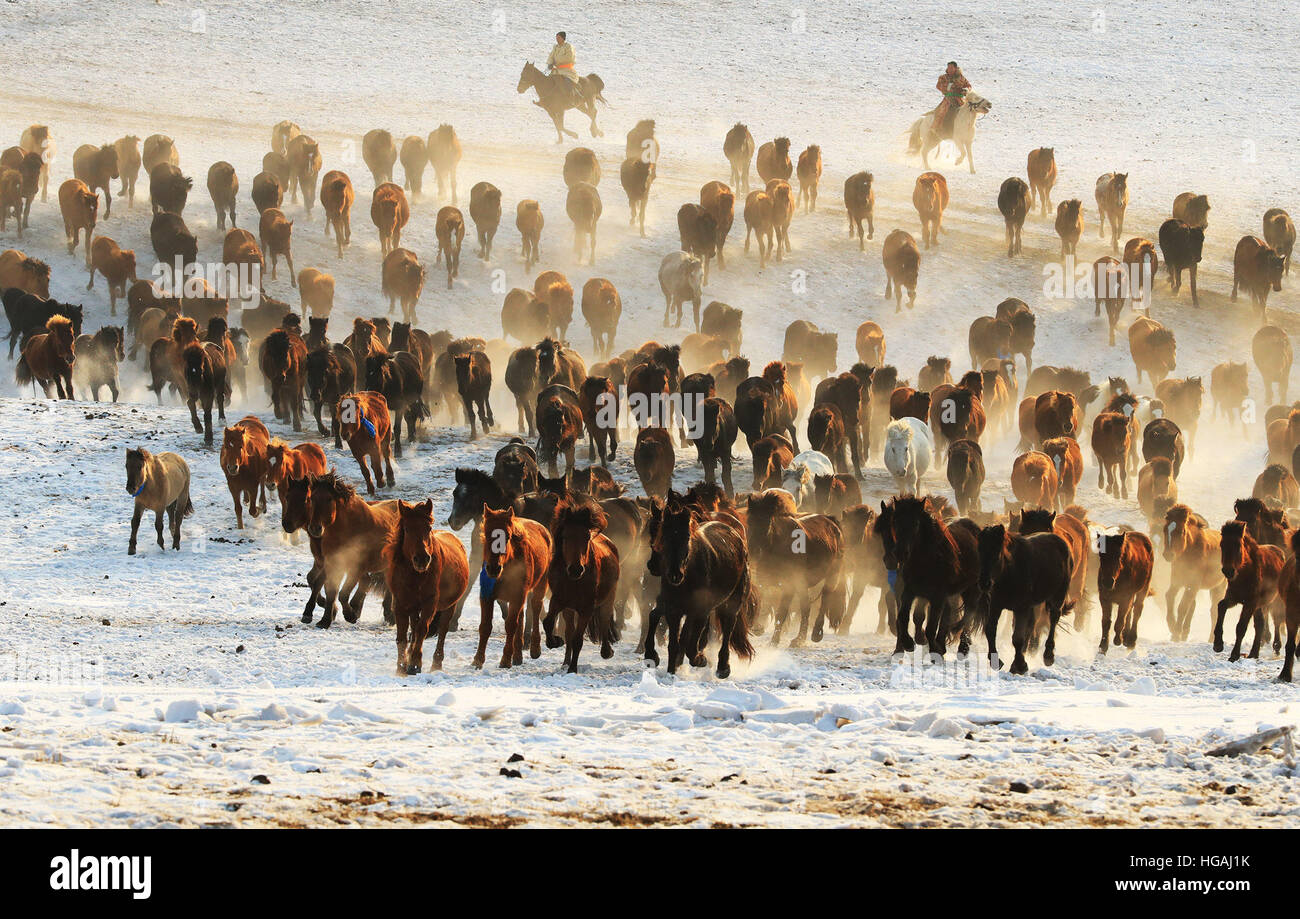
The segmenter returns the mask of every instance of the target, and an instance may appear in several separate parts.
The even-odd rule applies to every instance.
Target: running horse
[[[928,112],[914,121],[909,130],[909,154],[920,154],[925,169],[929,169],[928,155],[944,140],[952,141],[958,149],[959,155],[954,165],[958,165],[969,159],[969,167],[971,174],[975,172],[972,149],[977,117],[991,111],[991,101],[968,90],[963,104],[956,108],[955,112],[940,128],[937,134],[928,130],[935,111]]]
[[[529,61],[523,67],[517,86],[517,92],[523,94],[531,88],[537,92],[538,98],[533,102],[551,116],[557,132],[557,143],[562,143],[566,134],[576,139],[579,134],[564,127],[564,112],[570,108],[578,109],[591,119],[591,132],[593,137],[604,136],[596,124],[596,102],[607,103],[602,94],[604,86],[603,81],[594,73],[579,78],[578,84],[583,98],[579,101],[573,97],[568,79],[559,74],[547,75]]]

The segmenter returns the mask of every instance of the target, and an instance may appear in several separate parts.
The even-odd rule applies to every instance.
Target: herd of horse
[[[187,401],[195,431],[211,446],[237,388],[245,404],[264,403],[276,423],[300,433],[309,410],[319,436],[352,453],[367,493],[360,496],[314,440],[290,446],[253,413],[222,430],[219,456],[238,526],[265,513],[273,490],[286,534],[306,533],[312,559],[303,622],[358,621],[367,594],[381,594],[385,620],[396,626],[398,672],[420,672],[425,638],[436,633],[435,669],[476,582],[481,616],[474,666],[483,667],[497,607],[505,623],[501,668],[563,645],[565,670],[576,672],[584,640],[608,658],[636,616],[639,652],[656,665],[665,638],[670,673],[715,651],[719,679],[765,630],[779,643],[794,609],[800,613],[794,644],[848,631],[868,587],[878,592],[878,629],[896,635],[895,652],[968,653],[981,632],[994,667],[1001,613],[1011,613],[1012,674],[1025,674],[1034,647],[1051,667],[1061,618],[1082,629],[1094,594],[1102,614],[1100,648],[1133,647],[1159,556],[1170,568],[1165,610],[1172,639],[1186,641],[1197,595],[1206,590],[1214,607],[1213,648],[1223,651],[1226,612],[1240,605],[1232,661],[1253,624],[1252,658],[1270,636],[1290,682],[1300,616],[1299,535],[1285,511],[1300,504],[1300,403],[1286,404],[1292,352],[1286,331],[1267,321],[1267,299],[1287,275],[1296,231],[1287,213],[1274,207],[1234,251],[1233,299],[1245,289],[1260,320],[1252,355],[1266,385],[1269,464],[1219,529],[1178,499],[1177,479],[1194,444],[1205,389],[1201,376],[1176,377],[1175,333],[1152,316],[1154,295],[1130,279],[1165,267],[1175,300],[1186,270],[1193,304],[1210,206],[1206,195],[1181,194],[1155,236],[1122,240],[1129,177],[1110,172],[1096,181],[1098,219],[1115,255],[1095,261],[1096,316],[1107,310],[1110,345],[1125,311],[1137,384],[1150,377],[1150,396],[1116,376],[1095,384],[1087,369],[1032,364],[1038,318],[1028,303],[1010,297],[969,327],[970,371],[933,355],[910,381],[886,361],[885,329],[870,319],[856,327],[852,367],[837,366],[838,333],[799,319],[788,324],[781,354],[754,373],[743,351],[743,310],[702,297],[712,265],[722,271],[739,193],[747,238],[757,239],[758,265],[786,258],[795,211],[815,212],[822,169],[817,145],[792,159],[788,137],[758,145],[742,123],[722,141],[731,181],[710,181],[677,212],[681,247],[659,265],[666,329],[678,329],[691,302],[695,331],[615,353],[622,302],[613,280],[593,276],[580,289],[553,269],[504,296],[500,338],[425,331],[415,324],[427,267],[400,239],[429,164],[438,178],[437,259],[452,287],[468,222],[456,203],[461,142],[448,124],[424,138],[369,131],[362,156],[375,181],[370,213],[381,244],[381,288],[391,316],[356,317],[341,341],[330,338],[335,278],[315,266],[295,272],[285,191],[310,214],[318,193],[341,259],[351,239],[352,180],[339,169],[323,173],[320,145],[290,121],[278,123],[252,190],[260,234],[236,226],[239,180],[228,162],[212,164],[207,185],[224,239],[222,265],[258,269],[258,289],[246,300],[208,285],[169,289],[137,277],[135,254],[101,231],[116,178],[130,207],[140,166],[149,174],[152,244],[158,263],[183,269],[198,262],[197,239],[181,217],[192,181],[181,172],[176,143],[163,134],[77,149],[72,177],[56,189],[69,255],[85,240],[84,268],[108,281],[111,317],[125,298],[126,322],[83,334],[84,307],[50,297],[50,265],[13,248],[0,254],[0,281],[17,381],[65,398],[119,394],[119,365],[136,361],[160,403],[166,390]],[[490,405],[495,366],[516,403],[518,433],[495,452],[491,469],[457,468],[446,527],[471,530],[468,547],[435,519],[434,502],[378,498],[395,484],[393,458],[442,416],[477,437],[501,429]],[[159,547],[180,548],[182,521],[193,513],[188,462],[178,454],[126,450],[127,490],[134,500],[130,553],[144,512],[153,511]],[[914,307],[924,250],[939,246],[951,193],[943,174],[926,169],[913,189],[922,240],[895,228],[881,244],[888,298]],[[49,127],[34,125],[0,155],[0,221],[12,216],[21,239],[38,192],[44,202],[54,147]],[[1020,255],[1023,224],[1037,206],[1050,215],[1056,151],[1040,147],[998,191],[1010,258]],[[601,167],[595,152],[578,146],[563,163],[576,260],[594,262]],[[630,130],[620,176],[638,232],[659,164],[653,120]],[[1080,502],[1086,435],[1102,491],[1127,502],[1131,475],[1147,529],[1096,526]],[[1020,438],[1009,480],[1016,499],[998,511],[983,507],[984,448],[1000,435]],[[1246,427],[1247,365],[1226,359],[1209,376],[1215,411]],[[480,259],[489,260],[503,210],[500,189],[479,181],[468,199]],[[874,177],[859,171],[843,185],[851,240],[874,239]],[[515,210],[527,272],[537,263],[544,220],[537,200],[524,199]],[[1055,207],[1061,259],[1074,257],[1087,209],[1073,198]],[[261,269],[285,258],[299,308],[268,295]],[[884,500],[863,503],[863,468],[879,457],[895,488]],[[608,468],[625,436],[643,495],[632,497]],[[731,464],[741,434],[754,463],[749,493],[736,491]],[[576,304],[592,335],[592,365],[568,341]],[[678,488],[677,450],[695,448],[703,480]],[[942,465],[953,497],[931,492],[925,478]],[[764,185],[749,189],[752,163]],[[589,466],[575,463],[584,438]]]

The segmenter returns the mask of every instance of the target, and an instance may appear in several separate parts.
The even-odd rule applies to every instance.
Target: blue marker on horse
[[[147,480],[142,480],[140,485],[138,489],[130,495],[134,498],[139,496],[143,491],[147,483]]]
[[[896,593],[897,591],[896,583],[898,574],[896,569],[887,569],[887,579],[890,590]]]
[[[480,598],[489,599],[493,598],[497,584],[499,579],[489,575],[485,566],[480,570],[479,585]]]
[[[360,423],[372,438],[376,435],[375,425],[366,418],[362,407],[358,401],[356,402]]]

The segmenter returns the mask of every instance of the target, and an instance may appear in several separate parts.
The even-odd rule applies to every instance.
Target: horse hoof
[[[484,658],[476,656],[473,660],[472,663],[473,668],[480,670],[484,667]]]
[[[556,649],[562,647],[564,644],[564,640],[557,636],[551,636],[546,639],[546,647],[549,649]]]
[[[717,669],[716,673],[717,679],[726,679],[730,676],[731,670],[729,666],[720,664]]]
[[[797,637],[790,641],[789,648],[801,648],[806,646],[806,639],[799,637]]]
[[[415,675],[421,673],[421,665],[417,663],[409,663],[406,668],[406,675]]]
[[[1213,648],[1216,653],[1221,653],[1224,649],[1224,642],[1220,639],[1216,639],[1213,644]]]
[[[614,651],[612,647],[607,645],[603,645],[600,652],[602,659],[608,660],[614,656]]]
[[[358,611],[350,610],[345,610],[343,613],[344,620],[350,624],[355,624],[359,619],[360,614]]]
[[[331,624],[331,620],[323,618],[316,623],[317,628],[322,629],[326,629],[330,628]]]

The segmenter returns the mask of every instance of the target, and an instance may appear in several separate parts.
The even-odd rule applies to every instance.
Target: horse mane
[[[785,384],[787,381],[787,370],[786,365],[780,360],[770,362],[763,368],[762,378],[767,381],[774,384]]]
[[[1166,344],[1176,344],[1174,333],[1167,328],[1163,327],[1151,332],[1147,339],[1148,343],[1154,346],[1162,346]]]
[[[1247,535],[1245,521],[1238,519],[1225,522],[1220,533],[1224,539],[1233,539],[1244,542],[1244,540]]]
[[[1234,514],[1237,521],[1247,521],[1253,518],[1257,518],[1265,512],[1266,506],[1263,501],[1257,498],[1252,497],[1248,498],[1237,499],[1234,503]],[[1251,516],[1242,516],[1244,513]]]
[[[60,314],[50,317],[47,321],[45,327],[49,333],[53,333],[64,330],[71,331],[73,327],[72,320]]]
[[[284,329],[276,329],[266,336],[265,342],[268,355],[276,359],[287,358],[291,345],[289,332]]]
[[[355,488],[345,480],[333,469],[327,472],[313,477],[312,482],[313,489],[318,487],[327,492],[337,500],[350,500],[356,496]]]
[[[558,542],[564,528],[569,525],[576,525],[591,530],[603,531],[608,525],[607,515],[596,500],[589,495],[570,492],[562,498],[556,506],[551,531]]]

